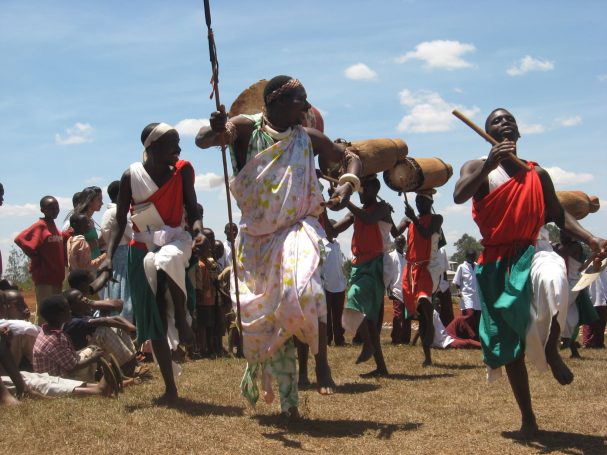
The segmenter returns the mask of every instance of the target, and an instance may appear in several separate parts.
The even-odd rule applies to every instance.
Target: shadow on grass
[[[421,375],[412,375],[401,373],[395,373],[393,374],[389,374],[380,378],[386,379],[390,379],[410,381],[430,380],[440,378],[448,378],[456,376],[452,373],[429,374]]]
[[[284,435],[291,434],[301,434],[316,438],[332,438],[357,437],[375,431],[377,439],[390,439],[395,432],[400,431],[411,431],[419,429],[422,423],[414,423],[392,424],[365,420],[339,420],[309,419],[303,418],[298,421],[286,423],[283,416],[279,415],[258,415],[253,417],[258,421],[260,425],[284,429],[287,431],[275,433],[265,433],[263,436],[270,439],[281,440],[286,447],[296,447],[286,444],[300,444],[297,448],[301,448],[301,442],[286,439]]]
[[[358,394],[370,392],[374,391],[380,388],[380,386],[376,384],[364,383],[345,383],[337,387],[337,393],[348,394]]]
[[[597,455],[607,453],[607,436],[584,435],[584,434],[564,432],[539,430],[536,436],[529,439],[522,439],[517,432],[502,432],[502,436],[513,440],[518,443],[538,450],[542,454],[555,452],[569,454],[576,454],[581,453],[585,455]]]
[[[483,369],[486,368],[482,365],[463,364],[441,363],[433,363],[432,367],[446,369],[464,370],[477,369]]]
[[[130,413],[145,409],[166,407],[177,410],[177,411],[190,416],[195,417],[212,415],[216,416],[239,417],[244,415],[244,408],[235,406],[227,406],[197,401],[187,398],[179,397],[175,403],[169,406],[165,405],[157,404],[156,400],[134,404],[126,405],[125,410]]]

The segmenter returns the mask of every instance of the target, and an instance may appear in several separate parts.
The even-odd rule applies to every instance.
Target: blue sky
[[[410,156],[437,156],[452,164],[456,175],[440,190],[434,207],[446,217],[444,227],[450,245],[465,232],[478,237],[478,231],[471,219],[469,205],[454,207],[451,194],[460,167],[466,160],[488,154],[489,145],[449,114],[454,107],[466,111],[480,125],[493,107],[506,107],[516,116],[523,135],[519,143],[519,156],[536,161],[550,170],[558,190],[577,189],[599,196],[604,207],[582,223],[598,235],[607,236],[607,196],[604,173],[607,161],[603,122],[607,117],[607,27],[607,3],[600,1],[556,1],[512,2],[382,0],[316,1],[290,3],[275,1],[210,0],[220,65],[220,90],[222,102],[229,106],[239,92],[255,81],[281,74],[293,75],[304,83],[310,101],[324,113],[326,135],[354,140],[381,137],[400,137],[408,143]],[[215,107],[210,98],[210,69],[202,1],[93,2],[4,0],[0,22],[2,58],[0,109],[1,181],[5,188],[5,205],[0,208],[0,246],[5,262],[15,234],[37,219],[39,199],[47,193],[58,197],[62,210],[59,219],[62,224],[73,193],[91,184],[105,187],[141,156],[140,132],[145,125],[156,120],[178,125],[182,135],[182,157],[192,162],[197,174],[197,194],[205,209],[205,224],[222,234],[227,215],[219,150],[197,150],[192,136]],[[403,216],[402,204],[394,192],[382,187],[381,196],[393,204],[397,221]],[[341,240],[345,251],[349,251],[348,231]]]

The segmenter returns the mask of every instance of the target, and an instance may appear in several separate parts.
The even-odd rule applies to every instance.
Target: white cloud
[[[66,129],[66,135],[64,136],[60,135],[59,133],[55,134],[55,142],[60,145],[71,145],[80,144],[92,141],[92,133],[94,129],[90,124],[77,122],[73,127]]]
[[[456,119],[452,114],[453,109],[458,109],[468,117],[472,117],[481,111],[478,107],[469,108],[459,105],[451,104],[446,101],[436,92],[421,90],[414,93],[407,89],[399,92],[400,103],[410,108],[410,113],[404,116],[397,127],[397,130],[401,132],[415,132],[419,133],[434,132],[442,132],[450,130]]]
[[[224,177],[216,174],[212,172],[196,175],[195,182],[195,189],[202,191],[207,191],[216,188],[222,188],[224,185]]]
[[[554,62],[543,60],[537,59],[528,55],[527,55],[518,62],[518,65],[515,64],[506,71],[508,75],[513,76],[519,76],[529,72],[538,71],[544,72],[546,71],[550,71],[554,69]]]
[[[545,169],[550,175],[552,180],[555,185],[565,185],[585,183],[593,180],[594,176],[589,173],[579,173],[567,171],[555,166],[556,167],[545,167]]]
[[[185,119],[178,122],[175,126],[175,128],[178,132],[180,136],[188,136],[192,137],[196,135],[202,126],[209,126],[209,119]]]
[[[435,40],[420,43],[416,46],[414,51],[409,51],[404,55],[396,58],[396,63],[403,63],[412,59],[422,60],[426,63],[426,67],[431,68],[440,68],[450,70],[472,67],[472,64],[462,58],[463,55],[475,51],[474,44],[462,43],[458,41],[442,40]]]
[[[525,134],[529,135],[530,134],[538,134],[542,133],[546,131],[546,129],[543,125],[539,124],[528,124],[523,122],[519,122],[521,123],[518,123],[518,128],[521,135]]]
[[[349,79],[356,80],[372,80],[377,79],[377,73],[363,63],[359,63],[349,67],[344,71],[344,75]]]
[[[93,176],[86,179],[85,178],[85,183],[89,185],[93,185],[99,183],[103,181],[103,178],[98,176]]]
[[[470,202],[465,204],[453,204],[446,207],[437,211],[437,213],[442,214],[454,214],[467,213],[471,213],[471,206]]]
[[[579,116],[574,116],[570,117],[557,119],[557,121],[561,126],[565,127],[569,127],[577,125],[581,123],[583,119]]]
[[[24,204],[3,204],[1,213],[3,217],[15,217],[26,216],[30,217],[34,215],[41,215],[39,204],[29,203]]]
[[[607,81],[607,73],[597,76],[598,80],[602,82],[605,81]]]

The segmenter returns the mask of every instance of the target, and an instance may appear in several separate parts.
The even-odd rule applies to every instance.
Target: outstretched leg
[[[521,413],[521,418],[522,422],[520,430],[520,435],[525,438],[532,437],[538,431],[538,427],[536,421],[532,408],[527,369],[524,360],[524,356],[522,356],[506,366],[506,370],[509,382]]]
[[[552,319],[551,327],[549,337],[546,344],[545,351],[546,359],[551,369],[554,378],[562,385],[568,385],[573,381],[574,375],[565,364],[562,359],[559,352],[560,328],[557,319],[557,314]]]

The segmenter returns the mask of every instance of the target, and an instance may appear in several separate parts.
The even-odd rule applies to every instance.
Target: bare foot
[[[181,322],[176,321],[176,326],[179,336],[179,343],[185,346],[192,346],[194,342],[194,334],[190,325],[185,320]]]
[[[124,387],[124,376],[118,362],[113,354],[109,354],[109,363],[117,383],[119,391],[123,393]]]
[[[335,393],[336,385],[332,378],[330,367],[327,365],[323,366],[316,366],[315,370],[316,372],[318,392],[322,395],[331,395]]]
[[[301,416],[300,415],[297,407],[292,407],[287,411],[285,411],[281,412],[281,416],[284,420],[286,424],[297,422],[301,420]]]
[[[161,406],[173,407],[177,402],[178,400],[178,395],[176,390],[172,392],[166,391],[165,392],[165,393],[156,399],[154,401],[156,405]]]
[[[521,427],[518,433],[518,437],[522,439],[530,439],[536,436],[536,435],[539,430],[537,423],[534,416],[523,420]]]
[[[0,395],[0,406],[6,406],[11,407],[18,406],[21,404],[8,390],[3,388],[2,392]]]
[[[375,352],[374,347],[370,344],[364,343],[360,354],[357,359],[355,363],[358,364],[368,361],[372,357]]]
[[[360,374],[360,377],[365,378],[370,378],[387,377],[389,374],[387,370],[385,369],[376,369],[368,373],[366,373]]]
[[[571,371],[563,361],[558,351],[554,350],[550,353],[548,353],[546,358],[551,370],[554,377],[561,385],[568,385],[573,381],[574,377],[573,373]]]
[[[302,390],[304,390],[310,387],[312,385],[311,384],[308,378],[307,374],[305,375],[300,374],[298,380],[298,388]]]
[[[101,358],[99,362],[103,375],[99,383],[100,388],[103,396],[107,397],[111,397],[113,395],[118,396],[119,390],[119,386],[111,367],[105,359]]]

